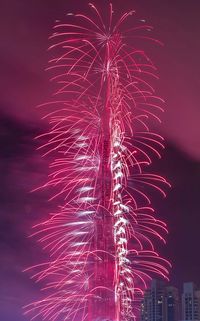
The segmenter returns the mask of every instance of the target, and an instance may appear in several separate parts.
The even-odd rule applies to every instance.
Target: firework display
[[[51,101],[41,105],[46,114],[44,118],[48,120],[50,131],[40,136],[46,142],[41,146],[44,156],[50,155],[51,159],[49,181],[41,188],[47,188],[52,192],[50,199],[59,200],[59,205],[55,213],[50,213],[48,219],[36,225],[33,232],[49,255],[48,262],[31,267],[35,279],[46,284],[42,299],[27,306],[26,313],[31,314],[31,320],[72,321],[128,321],[137,319],[138,311],[143,293],[152,277],[158,275],[167,279],[168,275],[169,262],[159,256],[154,247],[157,238],[163,241],[167,231],[165,223],[155,217],[149,194],[154,190],[165,196],[165,186],[170,185],[162,176],[148,173],[148,167],[151,163],[153,155],[160,157],[159,150],[163,148],[163,138],[149,129],[149,119],[159,121],[159,115],[162,110],[162,99],[156,96],[150,80],[158,78],[156,67],[141,48],[135,48],[135,42],[151,41],[156,42],[150,35],[152,27],[139,20],[134,27],[128,26],[134,20],[135,11],[126,12],[117,21],[111,4],[105,19],[94,5],[90,3],[91,15],[69,13],[66,22],[56,24],[51,39],[52,44],[50,48],[54,56],[50,60],[48,69],[57,89]]]

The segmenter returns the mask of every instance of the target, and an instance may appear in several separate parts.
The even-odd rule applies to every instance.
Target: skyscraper
[[[179,296],[178,289],[173,286],[167,286],[165,289],[165,319],[163,320],[170,321],[176,321],[181,319],[179,319],[180,313],[180,309]]]
[[[183,321],[200,321],[200,290],[197,290],[194,284],[195,283],[189,282],[185,283],[184,283],[183,287],[182,302],[182,317]]]
[[[157,280],[153,280],[150,289],[146,291],[143,301],[141,305],[141,321],[179,321],[179,299],[178,292],[177,288],[170,286],[166,286],[166,284],[162,282]]]

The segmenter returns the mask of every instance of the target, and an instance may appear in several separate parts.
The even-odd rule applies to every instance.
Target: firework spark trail
[[[153,241],[157,238],[164,241],[163,233],[167,233],[166,224],[155,218],[150,198],[145,190],[152,188],[165,196],[164,186],[169,185],[164,178],[158,175],[146,173],[144,167],[151,164],[152,154],[160,156],[159,150],[163,148],[163,137],[150,131],[148,124],[149,117],[159,121],[158,113],[162,111],[160,98],[156,96],[148,78],[158,78],[155,67],[143,50],[129,47],[127,39],[142,39],[159,42],[146,35],[153,27],[141,24],[133,28],[121,30],[128,17],[133,15],[134,11],[123,14],[117,22],[113,25],[113,10],[111,4],[109,21],[106,25],[95,5],[89,4],[94,13],[93,18],[80,14],[70,17],[69,23],[61,23],[54,26],[55,33],[50,37],[54,42],[50,48],[59,54],[50,60],[48,70],[53,73],[51,80],[56,82],[58,87],[53,100],[40,106],[48,110],[45,117],[51,126],[48,133],[41,135],[46,141],[42,148],[44,156],[51,154],[54,159],[50,165],[51,172],[48,182],[41,188],[52,187],[53,193],[50,199],[58,198],[63,201],[56,212],[50,214],[49,219],[37,225],[33,234],[38,236],[40,242],[50,255],[49,262],[31,267],[34,271],[34,278],[38,281],[46,281],[47,296],[42,300],[26,306],[26,313],[33,313],[32,321],[40,315],[44,320],[59,321],[63,320],[78,321],[126,321],[135,320],[143,292],[152,276],[157,275],[167,278],[169,264],[167,260],[160,258],[154,248]]]

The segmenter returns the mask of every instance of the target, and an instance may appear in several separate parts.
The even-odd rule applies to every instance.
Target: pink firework
[[[51,154],[53,159],[50,165],[51,172],[48,181],[43,187],[51,188],[52,194],[51,199],[57,198],[60,204],[55,213],[51,213],[48,219],[34,227],[35,232],[43,246],[49,253],[49,262],[33,267],[35,280],[46,282],[46,296],[41,300],[26,307],[26,313],[33,313],[32,320],[41,316],[43,320],[60,321],[125,321],[136,320],[143,292],[152,276],[161,276],[167,279],[169,263],[158,255],[153,244],[156,238],[164,241],[163,234],[167,233],[166,224],[154,217],[154,212],[147,191],[154,189],[165,196],[164,187],[169,185],[163,177],[145,172],[145,168],[151,164],[152,154],[160,156],[159,150],[163,148],[163,138],[149,129],[148,123],[149,117],[159,122],[162,100],[156,96],[149,80],[157,77],[156,68],[143,50],[129,46],[138,39],[159,42],[149,36],[152,27],[139,22],[135,27],[126,28],[126,21],[136,13],[132,11],[123,14],[114,25],[112,4],[109,13],[105,22],[95,5],[89,4],[94,13],[92,17],[83,14],[69,15],[69,22],[57,24],[51,37],[53,44],[49,47],[56,52],[47,69],[53,73],[51,80],[57,83],[57,90],[51,101],[42,105],[48,111],[45,117],[50,125],[50,131],[42,136],[47,142],[41,147],[44,151],[44,155]]]

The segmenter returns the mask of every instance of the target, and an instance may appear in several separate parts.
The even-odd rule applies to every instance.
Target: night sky
[[[35,136],[45,130],[45,123],[40,121],[40,112],[34,106],[45,101],[50,97],[52,89],[48,81],[48,75],[44,71],[50,55],[47,51],[49,34],[56,19],[64,20],[67,12],[88,11],[87,0],[2,0],[0,6],[1,23],[0,32],[0,59],[1,63],[0,76],[0,119],[1,146],[0,159],[1,190],[0,195],[1,226],[0,231],[1,236],[0,309],[0,321],[29,321],[22,314],[22,306],[40,297],[40,285],[33,282],[27,273],[21,273],[24,269],[45,259],[46,254],[42,251],[34,238],[28,238],[31,232],[31,226],[47,214],[53,204],[48,203],[46,192],[29,193],[32,189],[44,183],[48,173],[48,159],[42,159],[40,153],[36,150],[38,142],[34,141]],[[167,245],[159,251],[172,262],[171,283],[179,287],[185,281],[195,281],[200,287],[200,215],[199,211],[200,169],[200,59],[200,0],[113,0],[114,10],[119,12],[133,9],[137,10],[137,17],[132,19],[145,19],[155,27],[154,35],[166,45],[162,48],[151,46],[148,52],[159,69],[160,79],[157,85],[157,93],[166,100],[165,113],[162,117],[162,124],[157,130],[165,137],[166,145],[162,160],[154,161],[153,171],[164,175],[172,183],[172,189],[168,191],[168,197],[164,200],[158,195],[154,202],[158,215],[168,223],[169,233]],[[106,10],[109,1],[97,0],[93,2],[102,10]]]

